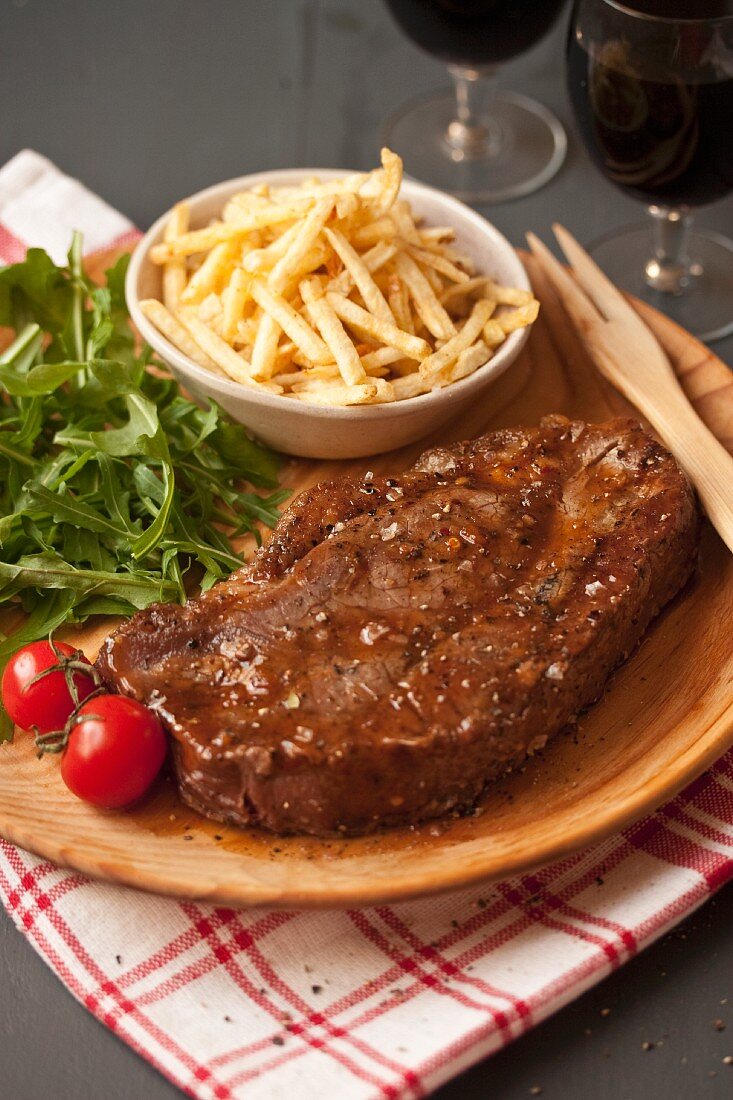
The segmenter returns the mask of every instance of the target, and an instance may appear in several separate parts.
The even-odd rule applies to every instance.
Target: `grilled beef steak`
[[[689,578],[697,550],[699,518],[691,487],[671,456],[631,420],[590,425],[550,416],[534,429],[507,430],[424,454],[414,468],[395,478],[347,478],[317,486],[298,496],[252,564],[185,606],[155,606],[137,614],[108,640],[97,664],[105,680],[156,709],[172,734],[175,764],[183,798],[195,809],[226,822],[261,825],[280,833],[360,833],[381,825],[419,821],[473,803],[487,781],[520,762],[599,696],[610,673],[636,645],[652,619]]]

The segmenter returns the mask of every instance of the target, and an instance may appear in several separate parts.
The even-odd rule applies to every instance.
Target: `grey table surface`
[[[225,178],[265,168],[295,165],[369,167],[376,161],[383,119],[407,98],[446,82],[442,67],[402,38],[379,0],[49,0],[0,0],[0,163],[24,147],[36,148],[144,227],[179,196]],[[565,1100],[715,1100],[733,1095],[733,1068],[722,1060],[733,1053],[733,887],[729,887],[687,922],[579,1000],[487,1062],[440,1089],[441,1100],[484,1097],[518,1100],[540,1086],[543,1096]],[[0,916],[0,1100],[172,1099],[179,1092],[77,1005],[4,915]],[[553,181],[534,195],[492,208],[488,216],[518,245],[529,227],[548,238],[550,222],[561,219],[582,240],[641,218],[639,207],[600,178],[589,163],[574,130],[562,77],[563,25],[550,38],[502,71],[501,83],[534,95],[553,109],[568,129],[570,143],[566,165]],[[733,232],[733,201],[729,199],[700,213],[700,224]],[[716,345],[717,352],[733,365],[733,338]],[[714,1027],[716,1018],[728,1023],[727,1031]]]

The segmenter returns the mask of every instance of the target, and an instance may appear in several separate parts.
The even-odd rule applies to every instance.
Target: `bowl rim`
[[[439,389],[398,401],[356,406],[314,405],[296,402],[286,396],[247,386],[211,372],[200,366],[168,341],[147,318],[139,306],[138,282],[150,249],[160,241],[171,212],[171,207],[158,217],[137,243],[132,253],[125,280],[125,295],[132,320],[147,343],[167,362],[208,392],[212,385],[217,388],[208,395],[226,409],[226,397],[271,409],[307,415],[314,419],[345,419],[350,421],[397,417],[443,403],[447,405],[496,379],[517,357],[529,336],[532,324],[510,333],[495,355],[470,375]],[[463,220],[467,218],[484,237],[490,237],[493,245],[516,266],[512,285],[532,291],[528,274],[516,250],[492,222],[455,197],[421,182],[405,177],[402,182],[401,195],[407,198],[425,198],[439,201],[445,209],[456,211]],[[296,167],[265,170],[236,177],[211,185],[177,201],[188,201],[194,215],[196,207],[212,199],[221,199],[222,208],[229,195],[261,183],[293,182],[313,176],[326,180],[350,174],[354,169]]]

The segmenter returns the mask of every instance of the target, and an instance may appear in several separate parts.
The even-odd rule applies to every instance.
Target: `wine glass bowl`
[[[395,112],[386,124],[383,141],[401,155],[410,174],[468,201],[496,203],[535,191],[554,175],[562,163],[567,148],[566,135],[559,121],[547,108],[522,94],[496,90],[493,79],[499,66],[530,48],[550,30],[566,0],[385,0],[401,30],[421,49],[446,63],[455,88],[423,95]]]
[[[727,136],[733,114],[733,0],[576,0],[570,24],[567,58],[568,85],[580,135],[598,169],[619,189],[648,205],[648,225],[607,233],[588,248],[614,281],[661,309],[705,340],[717,338],[733,328],[733,243],[717,234],[691,231],[695,209],[723,198],[733,190],[733,145]]]

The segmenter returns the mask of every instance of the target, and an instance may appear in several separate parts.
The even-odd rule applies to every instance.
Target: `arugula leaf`
[[[252,531],[259,542],[258,523],[274,526],[287,491],[276,489],[279,460],[213,403],[201,408],[186,397],[146,346],[138,350],[125,305],[124,283],[129,257],[124,255],[106,274],[106,286],[96,288],[83,275],[81,237],[75,233],[67,266],[58,266],[40,249],[30,249],[24,261],[0,269],[0,324],[14,328],[17,336],[0,356],[0,609],[21,607],[27,616],[20,627],[8,636],[0,635],[0,672],[14,650],[65,623],[82,622],[91,615],[129,614],[156,601],[185,601],[184,578],[189,575],[205,589],[243,564],[231,538]],[[8,734],[6,717],[0,709],[0,742]],[[260,496],[241,483],[275,492]]]
[[[0,269],[0,325],[17,328],[30,321],[35,321],[44,331],[55,334],[59,333],[65,324],[71,301],[71,296],[68,278],[64,270],[56,266],[43,249],[33,248],[28,250],[24,261]]]

